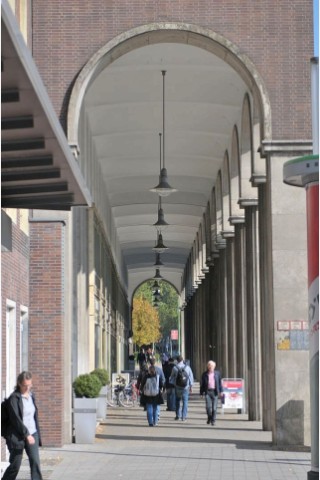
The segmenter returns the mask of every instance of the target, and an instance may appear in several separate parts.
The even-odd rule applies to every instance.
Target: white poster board
[[[223,398],[222,405],[223,409],[235,409],[244,411],[245,406],[244,395],[244,380],[237,378],[226,378],[222,380],[223,394]]]
[[[112,373],[112,386],[119,385],[128,385],[130,380],[130,374],[128,373]]]

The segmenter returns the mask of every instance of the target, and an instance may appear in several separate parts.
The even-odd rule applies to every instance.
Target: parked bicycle
[[[134,406],[138,401],[138,392],[135,386],[136,381],[135,379],[130,382],[126,385],[126,381],[123,377],[119,376],[115,379],[117,383],[107,390],[107,404],[111,407],[117,407],[122,406],[126,408],[130,408]]]

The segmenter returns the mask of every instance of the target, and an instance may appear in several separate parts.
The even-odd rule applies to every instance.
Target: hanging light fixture
[[[155,288],[157,289],[153,289],[152,292],[153,295],[160,295],[161,297],[161,292],[160,288]]]
[[[159,293],[155,293],[154,295],[153,293],[153,298],[155,302],[159,302],[161,298],[161,294]]]
[[[164,245],[163,240],[162,233],[160,232],[158,232],[157,237],[157,243],[153,248],[154,251],[158,253],[162,253],[167,250],[168,250],[168,247]]]
[[[164,216],[164,214],[161,203],[161,197],[159,197],[158,212],[158,219],[156,223],[154,223],[154,225],[158,231],[165,230],[168,226],[169,224],[165,221]]]
[[[156,272],[153,278],[155,280],[159,280],[163,279],[163,278],[160,273],[160,269],[156,269]]]
[[[163,135],[162,137],[163,151],[162,153],[163,161],[161,166],[161,154],[160,157],[160,167],[159,184],[155,187],[149,190],[157,193],[161,196],[167,196],[174,192],[178,191],[169,185],[168,180],[167,170],[165,167],[165,77],[166,71],[164,70],[162,71],[163,81]]]
[[[162,266],[164,265],[160,258],[160,253],[156,253],[156,260],[154,264],[154,266]]]
[[[160,289],[160,286],[157,280],[156,279],[153,285],[152,284],[152,289]]]

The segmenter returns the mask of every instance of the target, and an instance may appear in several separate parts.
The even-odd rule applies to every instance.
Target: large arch
[[[95,53],[83,68],[77,78],[73,88],[69,104],[67,125],[68,131],[68,140],[71,145],[79,145],[78,136],[78,127],[82,104],[88,87],[103,69],[122,55],[147,44],[160,43],[168,40],[173,43],[184,43],[202,48],[216,55],[234,68],[244,80],[257,103],[255,110],[255,117],[259,117],[261,128],[261,139],[270,139],[272,134],[271,129],[271,111],[269,97],[262,78],[252,62],[238,47],[229,40],[213,31],[196,25],[184,23],[166,23],[158,22],[137,27],[119,35],[105,45]]]

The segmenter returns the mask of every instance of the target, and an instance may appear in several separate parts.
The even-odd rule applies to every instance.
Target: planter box
[[[97,414],[97,418],[100,419],[104,420],[106,418],[107,410],[107,394],[108,386],[103,386],[100,391],[99,397],[98,400]]]
[[[97,398],[74,398],[74,415],[75,437],[75,442],[82,444],[89,444],[94,443],[96,431],[97,419]]]

